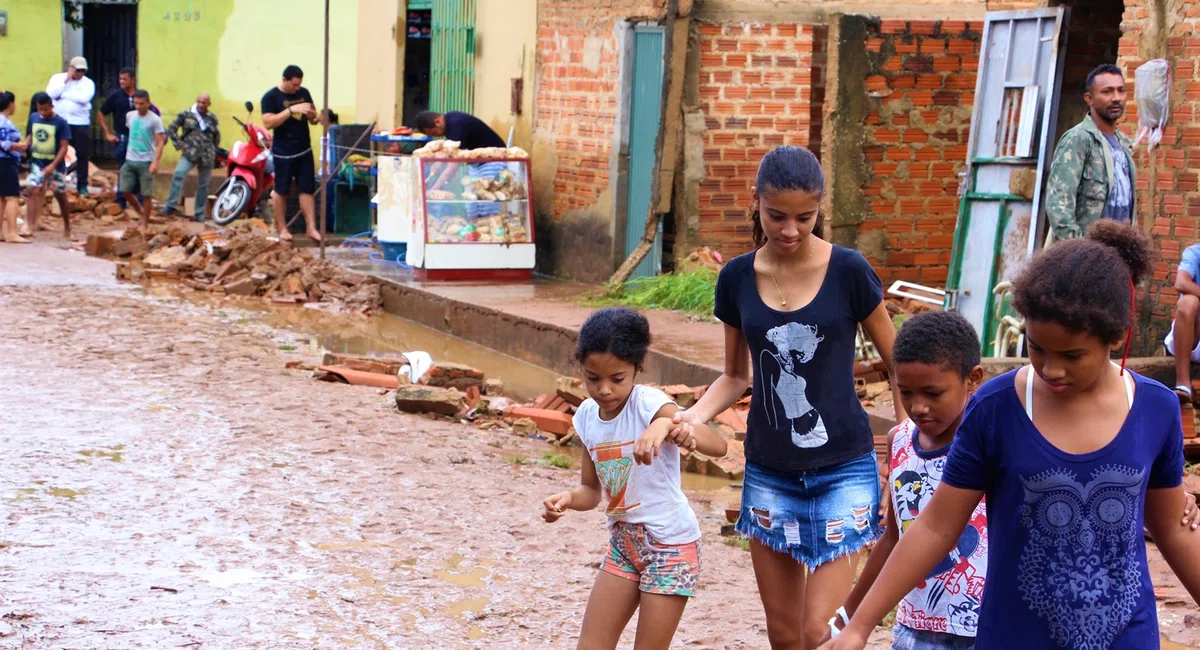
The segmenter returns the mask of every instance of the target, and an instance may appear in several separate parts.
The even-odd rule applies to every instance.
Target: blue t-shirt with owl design
[[[882,304],[882,283],[861,253],[834,244],[825,278],[812,302],[788,313],[767,307],[757,289],[753,252],[731,259],[717,277],[714,315],[726,324],[741,330],[752,354],[754,388],[747,423],[745,455],[750,462],[781,472],[807,471],[833,466],[873,452],[873,440],[868,417],[856,395],[853,372],[857,326]]]
[[[976,644],[977,650],[1020,648],[1024,650],[1058,649],[1156,648],[1159,644],[1155,602],[1143,536],[1145,491],[1179,486],[1183,477],[1183,438],[1178,397],[1163,385],[1135,374],[1136,387],[1131,410],[1114,440],[1095,452],[1079,455],[1065,453],[1046,441],[1029,420],[1015,390],[1015,371],[987,381],[971,402],[958,431],[943,474],[943,484],[986,492],[989,547],[988,571]]]

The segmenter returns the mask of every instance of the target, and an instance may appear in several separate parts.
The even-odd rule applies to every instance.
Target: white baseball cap
[[[76,56],[70,60],[69,65],[77,70],[87,71],[88,67],[87,61],[84,57],[80,56]]]

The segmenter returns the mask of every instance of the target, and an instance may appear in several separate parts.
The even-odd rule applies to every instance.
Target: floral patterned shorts
[[[639,591],[646,593],[690,597],[694,595],[700,570],[699,541],[678,545],[666,545],[656,542],[643,525],[618,522],[612,526],[608,551],[601,568],[604,572],[639,583]]]

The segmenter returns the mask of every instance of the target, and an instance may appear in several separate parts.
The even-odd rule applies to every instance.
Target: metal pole
[[[328,114],[329,108],[329,80],[330,70],[329,61],[330,39],[330,0],[325,0],[324,7],[324,67],[323,90],[323,104],[326,118],[323,122],[323,138],[324,146],[321,157],[325,159],[325,163],[322,167],[321,177],[323,190],[327,191],[330,169],[333,162],[328,152],[334,149],[329,139],[330,133]],[[319,258],[325,260],[325,247],[328,199],[322,191],[322,199],[320,207],[320,225]]]

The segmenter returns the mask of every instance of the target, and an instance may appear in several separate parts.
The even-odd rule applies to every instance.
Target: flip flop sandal
[[[1185,403],[1192,402],[1194,398],[1193,390],[1190,386],[1182,385],[1177,385],[1173,390],[1177,395],[1179,397],[1180,401]]]

